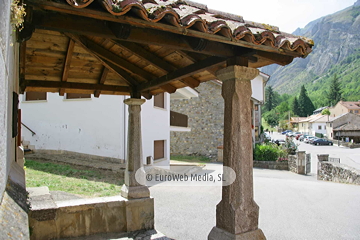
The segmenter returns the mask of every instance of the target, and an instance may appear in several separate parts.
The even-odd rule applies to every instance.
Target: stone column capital
[[[254,68],[247,67],[235,65],[233,65],[222,69],[216,72],[216,74],[217,78],[223,82],[224,82],[228,80],[251,80],[255,78],[255,77],[259,75],[259,70]]]
[[[145,99],[129,98],[128,98],[124,100],[124,103],[130,106],[139,106],[145,103],[146,101]]]

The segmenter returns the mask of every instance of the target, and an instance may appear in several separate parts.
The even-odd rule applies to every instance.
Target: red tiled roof
[[[350,109],[354,110],[355,108],[356,110],[360,109],[360,101],[355,102],[345,101],[340,101],[340,105],[341,104],[347,108]]]
[[[210,34],[217,34],[233,40],[242,40],[257,45],[264,45],[279,49],[284,49],[299,53],[306,57],[311,51],[314,44],[312,40],[302,37],[295,36],[290,34],[279,31],[278,27],[268,25],[245,20],[240,16],[209,9],[205,5],[191,1],[167,0],[145,0],[141,1],[137,0],[97,0],[107,12],[115,16],[129,15],[133,16],[134,14],[138,17],[149,22],[160,22],[170,24],[179,28],[190,29]],[[78,8],[83,8],[89,6],[95,0],[65,0],[72,6]]]

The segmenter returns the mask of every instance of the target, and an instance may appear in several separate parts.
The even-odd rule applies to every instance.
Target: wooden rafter
[[[226,62],[226,59],[217,57],[210,57],[204,60],[174,71],[161,77],[150,82],[143,83],[138,87],[139,91],[145,91],[157,87],[175,80],[182,79],[200,72],[206,70],[207,68],[222,64]]]
[[[164,71],[164,73],[168,73],[176,70],[177,68],[172,65],[159,57],[155,54],[151,52],[146,50],[138,44],[129,42],[121,41],[117,41],[117,43],[140,58],[149,63]],[[188,86],[194,88],[199,86],[200,82],[192,77],[187,77],[186,79],[180,80]]]
[[[69,37],[73,39],[79,44],[86,50],[102,62],[104,66],[112,70],[127,81],[130,86],[136,91],[138,83],[127,70],[129,70],[133,73],[141,77],[146,81],[150,81],[156,77],[151,74],[121,58],[115,54],[106,49],[90,40],[84,37],[80,37],[72,34],[65,34]],[[170,93],[176,92],[176,88],[171,85],[172,84],[167,83],[160,87]]]
[[[54,81],[50,81],[30,80],[25,80],[24,83],[26,87],[25,88],[29,87],[52,88],[63,88],[70,89],[87,90],[91,90],[96,91],[94,90],[105,91],[109,91],[123,93],[128,93],[130,92],[130,88],[126,86],[107,85],[99,84],[78,83]]]
[[[80,39],[78,36],[71,34],[67,33],[66,35],[70,38],[72,39],[78,44],[86,50],[93,56],[99,60],[106,68],[110,69],[123,79],[132,87],[136,87],[138,84],[136,80],[130,76],[130,74],[126,72],[126,71],[114,64],[105,60],[89,49],[87,47]]]
[[[61,81],[66,82],[68,78],[70,66],[75,44],[75,41],[71,39],[69,39],[69,43],[68,45],[67,52],[64,65],[62,77]],[[63,88],[62,87],[59,91],[59,95],[62,96],[64,96],[65,92],[65,89]]]
[[[103,85],[105,83],[107,76],[109,72],[109,69],[105,67],[104,67],[103,71],[101,75],[101,77],[99,81],[99,84]],[[94,93],[94,97],[98,98],[100,96],[101,92],[100,90],[96,90]]]
[[[131,72],[131,73],[140,77],[144,80],[142,81],[147,81],[153,79],[154,77],[152,74],[124,59],[114,53],[94,42],[84,37],[80,37],[80,41],[91,51],[101,58],[121,68],[124,70]]]

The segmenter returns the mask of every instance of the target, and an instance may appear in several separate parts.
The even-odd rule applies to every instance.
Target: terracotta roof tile
[[[137,0],[96,0],[100,2],[104,9],[114,16],[121,16],[130,13],[135,14],[140,18],[146,21],[152,22],[156,22],[160,21],[165,22],[177,27],[188,28],[210,34],[217,34],[231,39],[247,41],[253,44],[270,46],[274,48],[295,51],[305,56],[310,53],[314,44],[312,40],[302,37],[295,36],[287,33],[280,32],[279,28],[274,26],[250,21],[246,21],[240,16],[234,14],[226,13],[214,10],[208,9],[206,5],[190,1],[174,0],[145,0],[141,1]],[[65,0],[72,6],[78,8],[83,8],[88,6],[95,0]]]

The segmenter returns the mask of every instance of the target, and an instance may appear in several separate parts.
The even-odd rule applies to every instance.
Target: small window
[[[154,106],[157,107],[161,108],[165,108],[165,97],[164,93],[161,93],[154,96]]]
[[[330,127],[332,127],[332,123],[330,123]]]
[[[259,109],[259,105],[255,105],[255,111],[258,111]]]
[[[78,99],[87,98],[91,98],[91,94],[87,94],[71,93],[67,93],[66,95],[66,99]]]
[[[359,113],[359,111],[357,110],[355,110],[355,113]]]
[[[353,113],[353,110],[350,110],[350,113]]]
[[[318,128],[318,130],[321,130],[322,128],[323,127],[319,125]]]
[[[35,92],[26,92],[25,95],[25,101],[34,101],[43,100],[47,100],[47,93],[45,92],[37,92],[33,91]]]
[[[187,127],[188,127],[188,116],[184,114],[179,113],[172,111],[170,111],[170,126]]]
[[[165,157],[164,151],[165,149],[165,140],[158,140],[154,141],[154,160],[161,159]]]

